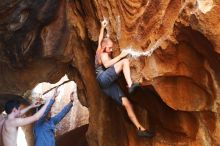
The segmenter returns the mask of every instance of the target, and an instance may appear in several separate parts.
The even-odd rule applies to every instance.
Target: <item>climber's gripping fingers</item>
[[[101,24],[104,29],[108,24],[108,21],[105,17],[103,21],[101,21]]]
[[[128,51],[122,50],[122,51],[119,56],[121,57],[119,58],[123,58],[127,56],[128,55]]]

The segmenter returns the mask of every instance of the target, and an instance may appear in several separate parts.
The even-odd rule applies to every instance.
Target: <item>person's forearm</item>
[[[65,115],[70,111],[73,105],[73,102],[69,102],[63,109],[62,111],[64,114]]]
[[[34,107],[31,105],[21,110],[20,115],[22,116],[23,115],[31,109]],[[48,98],[48,101],[51,101],[49,100],[54,99],[54,96],[53,98],[52,96]]]
[[[55,116],[50,119],[55,123],[53,124],[55,124],[59,123],[66,115],[71,109],[73,106],[73,102],[69,102],[62,110],[62,111]]]
[[[51,101],[52,100],[47,100],[47,101],[44,105],[38,112],[34,114],[34,116],[36,119],[37,120],[38,120],[42,117],[46,110],[48,106]]]
[[[120,56],[116,56],[116,57],[103,63],[104,67],[107,68],[113,65],[118,62],[121,58]]]
[[[101,44],[102,39],[103,41],[104,33],[104,29],[106,29],[102,26],[100,30],[99,39],[98,45],[100,46]]]
[[[23,115],[31,109],[32,109],[32,105],[29,106],[21,110],[20,113],[21,117]]]

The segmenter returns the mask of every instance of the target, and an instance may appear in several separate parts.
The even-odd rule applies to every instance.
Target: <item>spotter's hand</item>
[[[73,103],[74,99],[74,96],[75,92],[73,92],[75,91],[71,92],[70,97],[70,99]]]
[[[53,97],[54,99],[59,95],[60,91],[58,91],[58,87],[56,87],[54,92]]]
[[[36,101],[30,105],[32,106],[30,107],[34,108],[38,107],[42,104],[41,103],[40,101]]]

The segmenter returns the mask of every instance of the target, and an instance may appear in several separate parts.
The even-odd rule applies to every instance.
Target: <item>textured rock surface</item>
[[[59,95],[56,99],[56,101],[53,105],[52,109],[51,110],[51,115],[54,116],[60,112],[61,112],[64,107],[64,106],[68,104],[70,100],[70,96],[71,92],[75,91],[74,97],[74,101],[72,109],[69,112],[61,122],[57,125],[56,130],[56,136],[58,136],[68,132],[69,131],[81,126],[84,125],[88,124],[89,114],[88,108],[82,106],[78,99],[77,95],[76,84],[72,81],[66,83],[62,85],[61,84],[69,80],[66,75],[65,77],[64,75],[58,82],[54,84],[46,83],[41,83],[36,86],[33,90],[33,92],[42,94],[50,89],[51,89],[56,86],[61,85],[58,89],[59,93]],[[45,96],[52,96],[53,94],[54,89],[53,91],[47,93]]]
[[[57,137],[57,138],[56,142],[57,146],[62,146],[67,144],[68,142],[68,146],[88,146],[88,144],[86,138],[86,132],[88,128],[88,125],[83,125],[85,126],[82,126],[67,133],[61,136]]]
[[[180,145],[219,145],[220,133],[219,115],[220,111],[219,104],[220,95],[219,91],[220,79],[219,58],[220,46],[219,42],[220,36],[220,1],[214,0],[133,0],[92,0],[82,1],[46,0],[33,1],[3,0],[0,4],[0,74],[0,94],[21,94],[38,83],[43,81],[55,83],[66,73],[70,79],[76,81],[78,89],[78,93],[81,103],[89,107],[90,117],[87,135],[88,143],[93,146],[100,145],[140,146],[151,145],[159,146]],[[107,29],[111,37],[115,42],[115,56],[119,53],[121,48],[132,47],[139,51],[145,51],[153,43],[165,34],[168,39],[161,43],[159,48],[149,57],[131,58],[132,66],[132,77],[134,81],[139,81],[143,84],[143,88],[132,100],[139,119],[143,122],[146,127],[150,127],[156,131],[156,137],[150,140],[136,137],[134,128],[129,121],[121,107],[117,107],[113,101],[103,95],[95,79],[94,68],[94,54],[100,26],[99,21],[104,17],[108,18],[110,23]],[[120,84],[126,90],[123,79]]]

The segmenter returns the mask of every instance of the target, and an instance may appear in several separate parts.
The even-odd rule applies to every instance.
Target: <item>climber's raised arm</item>
[[[105,18],[101,23],[101,27],[99,37],[98,43],[98,47],[97,50],[101,48],[101,42],[104,36],[104,30],[106,27],[108,23],[108,22]]]
[[[127,56],[128,54],[128,52],[122,51],[120,54],[112,59],[109,57],[107,53],[102,53],[101,56],[101,60],[105,68],[108,68],[113,65],[119,61],[123,58]]]

